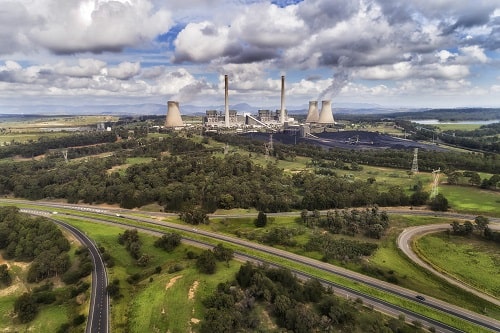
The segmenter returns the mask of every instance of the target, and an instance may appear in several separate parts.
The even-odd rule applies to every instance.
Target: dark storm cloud
[[[398,0],[394,1],[390,0],[384,1],[379,1],[379,3],[385,16],[389,23],[394,24],[402,23],[412,21],[412,11],[409,7],[409,3],[406,1],[402,1]]]
[[[266,48],[266,49],[254,47],[245,49],[241,49],[237,54],[233,54],[228,57],[228,62],[236,64],[253,63],[277,58],[278,54],[277,50]]]
[[[2,70],[4,71],[0,71],[0,82],[5,82],[12,83],[16,82],[11,72],[10,71]]]
[[[306,22],[314,30],[327,26],[331,26],[338,22],[346,20],[359,11],[360,5],[360,0],[337,1],[333,1],[314,0],[300,3],[298,9],[298,16]]]
[[[456,30],[462,28],[469,28],[484,25],[488,23],[490,19],[490,16],[494,9],[490,8],[478,8],[476,11],[467,13],[459,17],[454,24],[447,26],[443,26],[443,34],[446,35],[453,33]]]
[[[305,78],[305,80],[313,82],[315,82],[322,79],[323,77],[321,75],[317,75],[318,74],[314,75],[311,75]]]

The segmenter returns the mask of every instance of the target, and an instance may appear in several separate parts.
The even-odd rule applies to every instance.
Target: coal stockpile
[[[301,137],[298,132],[290,133],[273,133],[273,141],[285,144],[296,144],[303,143],[320,146],[326,149],[333,148],[354,149],[358,150],[371,149],[411,149],[418,148],[423,150],[446,151],[446,149],[435,145],[427,144],[395,137],[380,133],[364,131],[341,131],[337,132],[326,132],[314,134],[305,138]],[[262,133],[246,133],[245,136],[258,140],[265,141],[269,141],[270,134]]]

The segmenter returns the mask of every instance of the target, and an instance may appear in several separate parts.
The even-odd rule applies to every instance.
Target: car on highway
[[[416,298],[421,301],[425,301],[425,297],[421,295],[417,295]]]

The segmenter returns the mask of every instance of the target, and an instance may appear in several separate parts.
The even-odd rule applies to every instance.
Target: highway
[[[464,289],[500,307],[500,300],[487,294],[481,292],[474,288],[469,286],[462,282],[457,280],[454,278],[437,270],[432,266],[420,258],[412,249],[412,243],[414,238],[425,234],[443,231],[450,228],[450,224],[432,224],[434,225],[417,226],[404,229],[402,233],[398,236],[397,243],[399,248],[415,263],[452,284]],[[489,227],[495,230],[500,230],[500,225],[496,224],[490,224]]]
[[[274,248],[250,242],[234,237],[209,232],[197,229],[189,226],[164,222],[159,222],[155,216],[160,214],[155,214],[150,218],[136,216],[136,212],[124,210],[111,210],[94,207],[69,205],[63,204],[43,203],[49,207],[69,209],[83,211],[93,211],[105,215],[116,215],[118,211],[120,215],[129,219],[150,223],[197,234],[243,246],[256,250],[268,253],[301,263],[305,265],[323,270],[330,273],[336,274],[381,290],[387,293],[391,293],[415,302],[419,302],[415,298],[416,292],[347,270],[336,266]],[[426,294],[425,305],[472,322],[495,332],[500,332],[500,323],[493,319],[452,305],[433,298]],[[373,298],[373,301],[378,309],[393,314],[405,313],[407,316],[414,316],[425,325],[434,326],[439,332],[458,332],[460,331],[446,326],[412,312],[407,310],[398,308],[388,304],[384,304],[380,300]],[[35,203],[31,202],[14,200],[15,202],[39,205],[39,201]],[[412,214],[416,211],[404,211],[405,214]],[[389,306],[392,310],[382,310]],[[364,295],[365,300],[370,295]],[[474,216],[467,216],[470,220]],[[436,215],[435,211],[430,214]],[[397,214],[402,214],[399,210]],[[295,213],[296,216],[301,213]]]
[[[20,209],[20,212],[26,213],[32,215],[43,216],[48,218],[58,225],[72,233],[79,241],[87,247],[91,255],[94,269],[92,271],[92,287],[89,311],[85,333],[109,333],[109,298],[107,292],[108,281],[104,262],[98,249],[94,242],[78,229],[71,225],[63,222],[54,217],[55,215],[48,216],[47,212],[27,209]]]

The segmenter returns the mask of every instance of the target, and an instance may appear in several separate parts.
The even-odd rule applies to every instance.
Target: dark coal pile
[[[273,133],[273,141],[285,144],[295,144],[304,143],[314,145],[318,145],[326,149],[333,148],[354,149],[358,150],[369,149],[412,149],[417,148],[425,150],[446,151],[446,149],[436,145],[426,144],[410,140],[394,137],[384,134],[374,132],[362,131],[342,131],[338,132],[326,132],[315,134],[306,138],[302,138],[299,133]],[[265,141],[269,141],[270,134],[262,133],[246,133],[245,136],[258,140]]]

